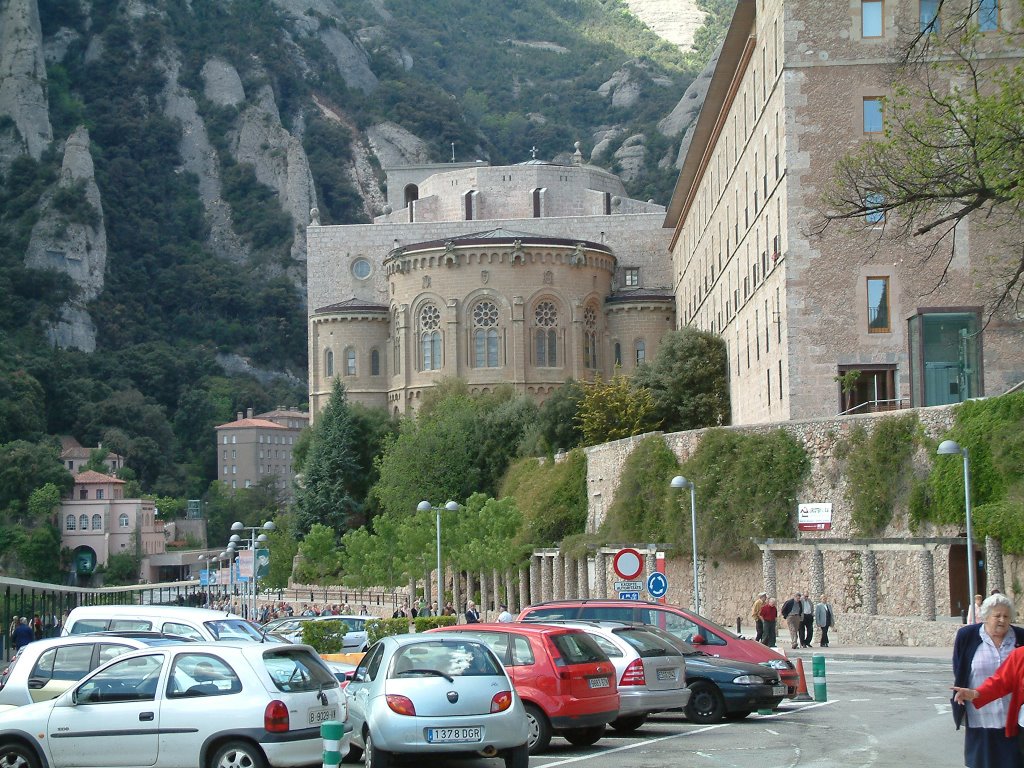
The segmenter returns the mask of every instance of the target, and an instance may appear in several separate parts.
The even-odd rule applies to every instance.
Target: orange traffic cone
[[[799,657],[796,661],[796,667],[799,677],[799,682],[796,696],[793,697],[792,701],[812,701],[813,699],[809,696],[805,673],[802,661]]]

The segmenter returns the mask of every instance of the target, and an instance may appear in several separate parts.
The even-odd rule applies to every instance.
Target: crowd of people
[[[793,593],[779,609],[777,598],[768,596],[767,592],[759,592],[752,605],[751,616],[755,625],[755,640],[769,647],[775,647],[778,642],[778,622],[780,618],[784,621],[789,632],[792,649],[812,647],[816,626],[819,632],[819,647],[829,647],[828,631],[836,624],[834,610],[824,594],[820,595],[817,602],[813,601],[808,593]]]

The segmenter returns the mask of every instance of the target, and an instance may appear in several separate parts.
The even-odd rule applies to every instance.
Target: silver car
[[[0,714],[0,766],[15,768],[79,768],[83,766],[149,766],[153,768],[291,768],[322,763],[323,743],[319,728],[324,721],[346,721],[345,703],[337,681],[311,647],[286,644],[260,644],[246,642],[184,643],[140,650],[116,657],[53,700],[25,705]],[[348,749],[348,732],[344,732],[338,748],[343,755]]]
[[[268,623],[261,628],[268,632],[294,643],[303,643],[303,625],[307,622],[328,622],[344,624],[346,631],[343,637],[343,652],[362,652],[368,649],[366,621],[375,617],[369,616],[344,616],[328,615],[326,616],[305,616],[295,617],[283,621],[279,619]]]
[[[528,764],[528,723],[525,710],[502,664],[482,642],[454,635],[409,634],[382,638],[363,657],[345,691],[352,730],[352,742],[347,761],[355,761],[364,753],[366,768],[387,768],[396,755],[417,756],[422,762],[433,754],[502,757],[506,768],[526,768]]]
[[[649,715],[658,712],[686,707],[692,693],[687,686],[685,657],[677,646],[647,625],[618,622],[560,622],[559,625],[576,627],[588,633],[607,655],[616,669],[620,699],[619,717],[609,724],[619,732],[631,732],[642,726]]]

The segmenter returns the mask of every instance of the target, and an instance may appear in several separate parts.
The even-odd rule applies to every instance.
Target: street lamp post
[[[456,502],[449,500],[443,507],[439,506],[435,507],[428,501],[424,500],[417,505],[417,512],[428,512],[432,510],[436,512],[436,561],[438,588],[437,605],[439,613],[442,609],[443,593],[443,583],[444,577],[442,569],[441,544],[441,514],[442,510],[453,511],[457,511],[459,506]]]
[[[695,504],[695,487],[693,482],[682,476],[676,476],[670,481],[670,486],[675,489],[690,488],[691,512],[692,551],[693,559],[693,583],[694,609],[697,614],[700,614],[700,601],[698,577],[698,559]]]
[[[261,526],[246,526],[240,521],[236,521],[231,525],[231,529],[234,533],[231,537],[229,547],[235,547],[240,540],[240,536],[237,532],[245,530],[249,531],[249,548],[252,554],[252,574],[249,581],[251,596],[247,604],[251,605],[249,619],[255,621],[257,613],[257,599],[256,550],[260,544],[264,544],[269,540],[265,532],[271,532],[276,530],[276,525],[271,521],[267,521]],[[264,532],[257,535],[258,530]]]
[[[968,612],[974,603],[975,587],[975,563],[972,528],[972,515],[969,459],[968,450],[952,440],[945,440],[938,446],[937,455],[962,455],[965,496],[966,542],[967,553],[968,585],[969,592],[966,605]]]

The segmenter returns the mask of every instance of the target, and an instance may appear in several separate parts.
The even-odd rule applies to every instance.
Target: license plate
[[[337,710],[333,707],[312,709],[308,711],[308,725],[316,725],[328,721],[337,719]]]
[[[607,688],[610,686],[609,678],[605,677],[594,677],[589,679],[589,685],[590,689]]]
[[[779,696],[783,696],[787,694],[787,687],[783,685],[778,686],[773,686],[773,695]]]
[[[657,680],[661,681],[674,680],[676,679],[676,673],[674,669],[657,669]]]
[[[455,727],[451,728],[432,728],[426,729],[426,738],[428,743],[444,743],[477,742],[482,741],[483,737],[481,727]]]

